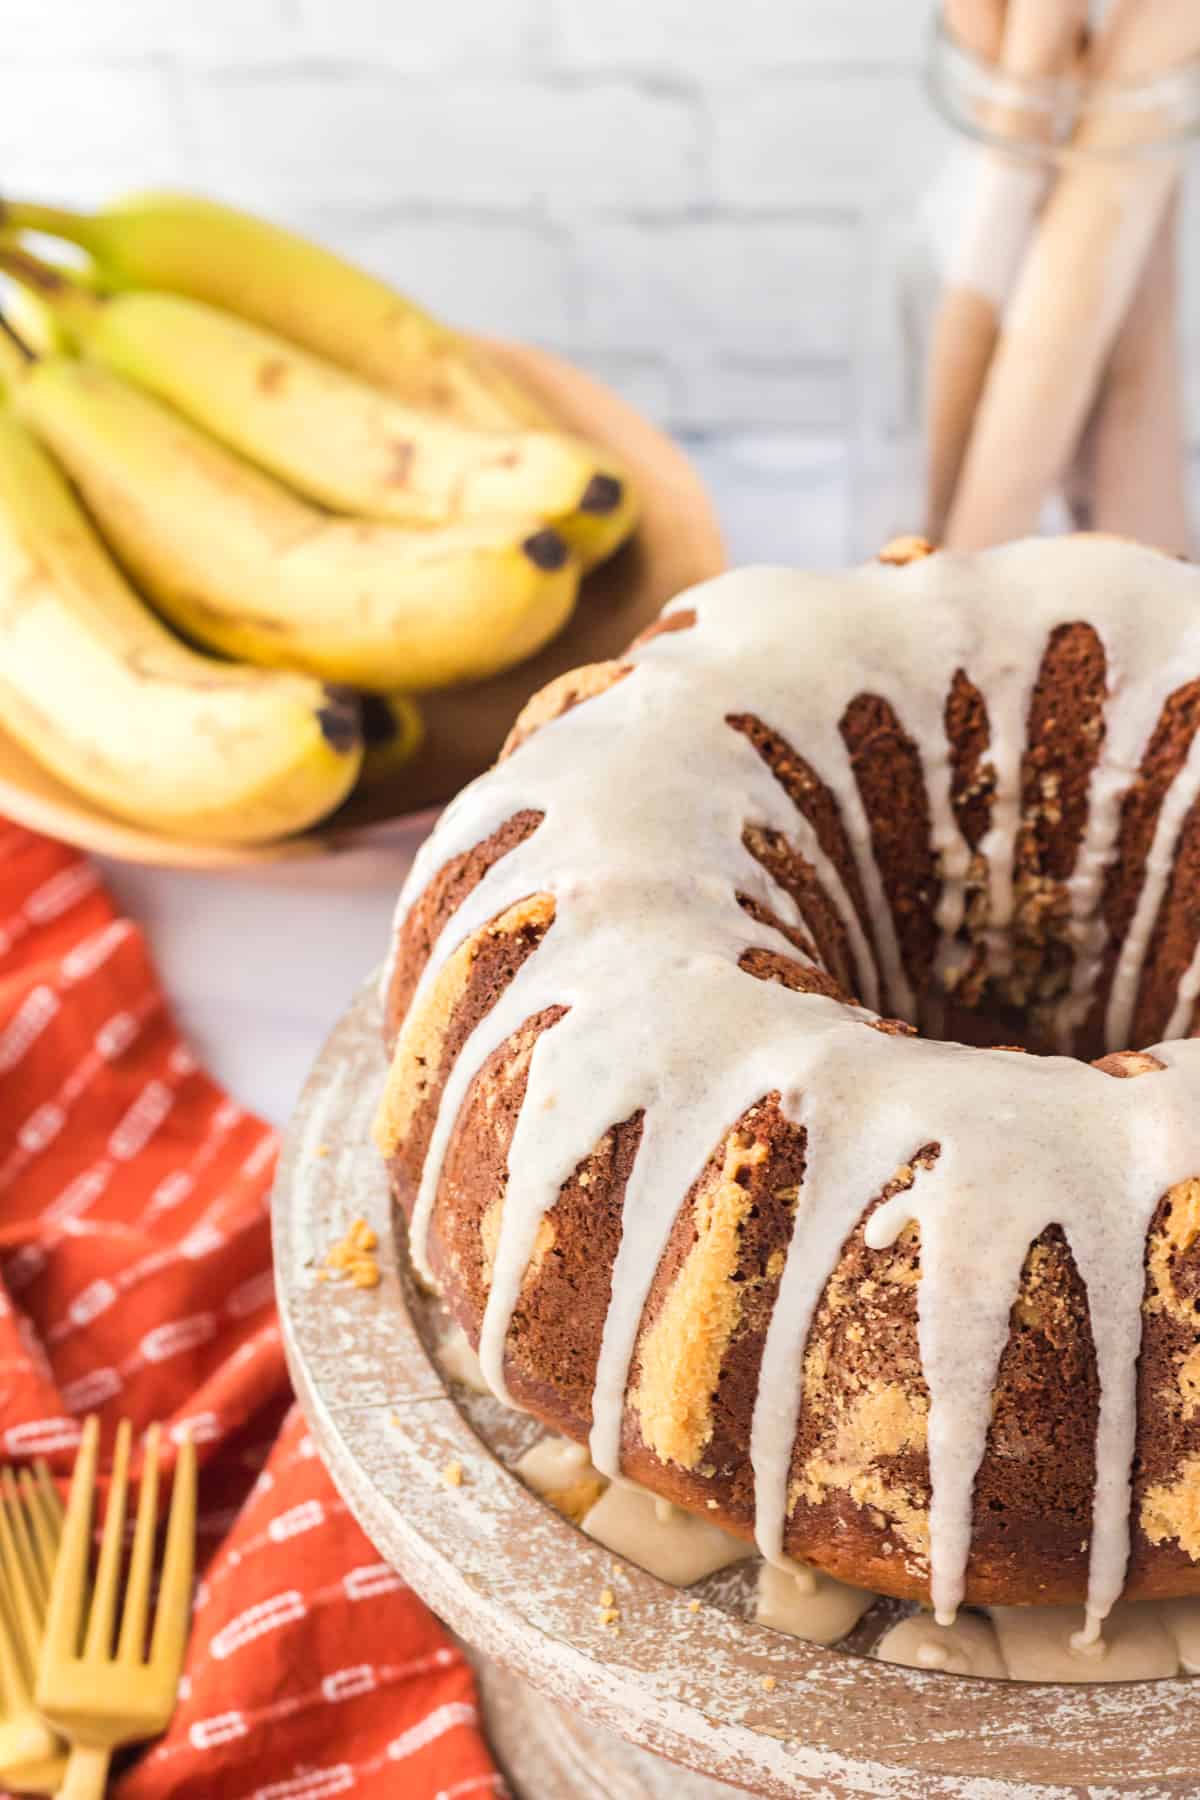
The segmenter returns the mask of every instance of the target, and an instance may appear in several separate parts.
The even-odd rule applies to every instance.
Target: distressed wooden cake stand
[[[1076,1687],[1003,1683],[911,1672],[841,1650],[821,1649],[755,1624],[745,1614],[747,1588],[715,1578],[700,1590],[678,1591],[600,1547],[529,1491],[509,1467],[538,1434],[534,1422],[447,1382],[430,1350],[438,1313],[412,1279],[402,1235],[394,1233],[386,1178],[369,1136],[384,1071],[377,1000],[372,990],[362,992],[323,1048],[287,1136],[273,1201],[277,1282],[283,1330],[296,1389],[334,1480],[371,1541],[482,1660],[485,1709],[492,1699],[495,1742],[524,1800],[627,1800],[712,1794],[714,1781],[772,1796],[872,1795],[892,1800],[1060,1800],[1097,1794],[1157,1800],[1200,1796],[1200,1687],[1185,1679]],[[315,1265],[356,1216],[366,1218],[379,1235],[382,1284],[367,1290],[316,1280]],[[620,1629],[600,1623],[599,1594],[613,1587]],[[445,1478],[454,1463],[462,1468],[461,1486]]]

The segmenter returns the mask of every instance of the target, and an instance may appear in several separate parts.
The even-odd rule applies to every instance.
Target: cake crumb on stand
[[[378,1235],[365,1219],[355,1218],[340,1239],[327,1249],[315,1275],[316,1280],[346,1283],[357,1288],[375,1288],[380,1284],[381,1272],[377,1259]]]

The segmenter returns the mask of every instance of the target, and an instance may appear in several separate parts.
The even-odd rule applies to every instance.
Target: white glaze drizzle
[[[1103,753],[1089,783],[1087,821],[1075,865],[1066,885],[1074,953],[1070,990],[1058,1010],[1058,1048],[1069,1052],[1075,1031],[1088,1014],[1108,935],[1100,908],[1106,875],[1116,858],[1122,803],[1137,776],[1149,733],[1174,688],[1180,685],[1178,665],[1170,659],[1162,670],[1147,670],[1137,684],[1131,686],[1112,646],[1106,645],[1108,690]],[[1109,1044],[1126,1048],[1134,1003],[1148,944],[1172,865],[1174,844],[1187,812],[1200,790],[1200,733],[1191,743],[1184,767],[1166,794],[1146,866],[1137,912],[1124,941],[1108,1009],[1106,1033]]]
[[[1079,1062],[888,1037],[870,1029],[872,1014],[745,976],[736,961],[751,945],[796,952],[736,903],[742,892],[796,924],[799,911],[741,844],[747,821],[814,845],[795,808],[727,714],[752,714],[802,752],[835,797],[870,907],[885,996],[912,1002],[838,721],[858,693],[882,695],[922,750],[935,842],[954,879],[940,919],[943,934],[958,926],[966,852],[950,809],[942,710],[960,667],[985,696],[996,785],[987,837],[989,970],[1007,967],[1026,717],[1045,645],[1056,626],[1087,619],[1103,641],[1109,672],[1108,730],[1091,786],[1098,800],[1071,892],[1072,925],[1087,973],[1068,1000],[1083,1016],[1099,964],[1098,902],[1127,784],[1168,694],[1200,671],[1200,576],[1135,546],[1080,539],[1021,543],[979,556],[937,555],[902,569],[873,566],[828,578],[761,569],[720,578],[675,602],[696,612],[695,628],[662,634],[636,652],[627,678],[544,727],[448,808],[407,883],[400,916],[438,868],[526,808],[545,814],[539,829],[495,864],[448,923],[419,984],[416,1006],[453,949],[508,906],[538,891],[555,896],[555,923],[466,1043],[445,1086],[414,1215],[411,1240],[419,1267],[448,1141],[471,1082],[488,1056],[533,1015],[553,1006],[569,1010],[536,1040],[516,1133],[481,1342],[484,1375],[502,1397],[504,1343],[540,1222],[567,1178],[613,1125],[642,1112],[642,1137],[627,1190],[593,1400],[592,1459],[605,1474],[617,1475],[624,1392],[646,1297],[678,1209],[725,1129],[768,1092],[808,1135],[801,1204],[764,1350],[751,1436],[759,1547],[781,1559],[789,1467],[810,1319],[843,1244],[867,1205],[923,1144],[940,1145],[938,1161],[870,1219],[867,1242],[881,1248],[912,1218],[921,1227],[920,1344],[930,1395],[931,1587],[939,1616],[951,1618],[963,1595],[974,1478],[985,1442],[995,1375],[1028,1247],[1047,1225],[1061,1225],[1087,1286],[1102,1389],[1088,1603],[1097,1622],[1120,1594],[1126,1562],[1144,1235],[1162,1193],[1200,1168],[1200,1042],[1155,1047],[1164,1069],[1141,1081],[1117,1081]],[[853,936],[853,909],[825,864],[821,878]]]
[[[1191,1031],[1195,1003],[1200,994],[1200,941],[1199,939],[1191,960],[1178,985],[1176,1003],[1168,1022],[1167,1031],[1168,1036],[1183,1036]]]
[[[1109,997],[1106,1020],[1106,1037],[1111,1042],[1127,1042],[1148,945],[1173,868],[1176,844],[1188,813],[1200,794],[1200,732],[1194,734],[1185,763],[1163,800],[1148,855],[1133,917],[1122,944]],[[1166,1031],[1168,1036],[1182,1035],[1187,1021],[1173,1014]],[[1186,995],[1187,973],[1180,985],[1176,1012],[1182,1011],[1195,992]]]

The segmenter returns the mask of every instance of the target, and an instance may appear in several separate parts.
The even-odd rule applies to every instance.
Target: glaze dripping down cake
[[[936,1605],[1085,1601],[1095,1628],[1117,1597],[1200,1594],[1200,1040],[1200,695],[1200,571],[1131,544],[1084,537],[1020,543],[979,555],[921,554],[836,575],[744,570],[685,594],[623,659],[563,676],[527,706],[499,763],[453,802],[424,849],[402,896],[384,995],[391,1066],[377,1128],[416,1261],[470,1335],[493,1390],[591,1448],[593,1460],[749,1539],[860,1586]]]

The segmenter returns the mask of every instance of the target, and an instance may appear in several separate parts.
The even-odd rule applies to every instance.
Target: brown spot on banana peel
[[[6,625],[11,626],[40,601],[44,587],[54,579],[51,570],[40,558],[33,558],[27,567],[7,584],[0,599],[0,617]]]
[[[415,456],[415,447],[410,441],[398,440],[390,445],[393,459],[392,466],[386,478],[388,485],[396,487],[407,487],[410,483],[412,466]]]
[[[364,738],[359,698],[353,689],[338,685],[327,685],[324,690],[324,703],[317,710],[316,716],[324,739],[335,752],[348,754],[361,746]]]
[[[280,392],[286,384],[289,374],[289,366],[285,359],[277,357],[266,359],[258,368],[256,382],[258,389],[265,394],[274,394]]]
[[[524,540],[522,549],[536,567],[546,572],[554,572],[564,567],[569,559],[570,552],[564,539],[556,531],[544,527]]]
[[[621,502],[623,494],[623,484],[617,477],[604,473],[596,473],[590,479],[579,502],[580,511],[594,515],[603,515],[615,511]]]

